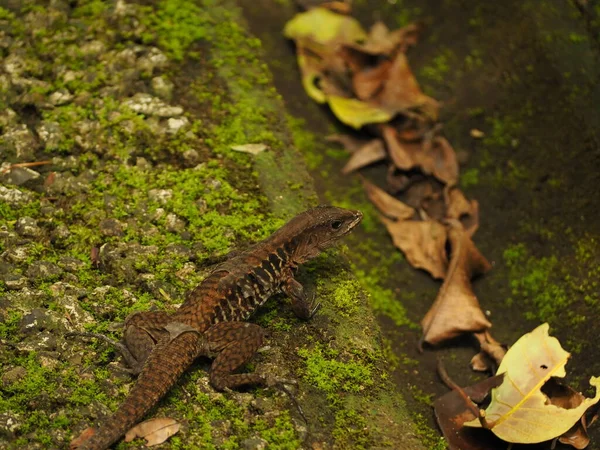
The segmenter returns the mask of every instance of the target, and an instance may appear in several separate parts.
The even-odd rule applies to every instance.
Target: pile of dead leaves
[[[394,242],[413,266],[428,271],[435,279],[444,279],[444,283],[431,309],[422,321],[423,333],[422,341],[434,345],[464,333],[475,333],[481,344],[482,353],[474,358],[473,367],[484,371],[491,367],[491,360],[499,363],[505,350],[488,335],[491,324],[482,311],[471,287],[470,279],[491,269],[487,260],[479,253],[471,239],[478,227],[478,202],[467,199],[458,187],[459,167],[456,154],[450,143],[440,133],[441,127],[437,124],[438,102],[423,94],[408,64],[406,51],[417,42],[421,26],[413,24],[391,32],[382,22],[375,23],[368,32],[351,16],[340,13],[340,2],[330,2],[298,14],[285,25],[284,34],[296,43],[298,61],[305,90],[316,102],[327,103],[342,122],[356,128],[363,128],[372,136],[363,140],[346,135],[331,136],[330,140],[339,142],[352,154],[343,171],[349,173],[376,162],[387,162],[386,191],[363,179],[368,197],[382,213],[382,219]]]
[[[591,411],[600,399],[600,391],[590,400],[553,380],[555,376],[562,377],[568,356],[556,339],[548,337],[548,325],[543,325],[517,342],[509,352],[490,335],[491,323],[483,312],[471,286],[472,279],[489,271],[492,266],[471,241],[479,225],[478,201],[467,199],[458,187],[459,167],[456,153],[450,143],[441,134],[441,125],[437,123],[439,106],[437,101],[423,93],[409,67],[406,51],[417,43],[421,28],[417,23],[392,31],[378,21],[367,32],[350,14],[350,6],[337,0],[310,7],[285,24],[284,35],[295,41],[303,85],[308,95],[318,103],[327,104],[340,121],[347,125],[365,132],[362,139],[346,135],[334,135],[328,139],[342,144],[351,155],[342,172],[349,174],[374,163],[387,164],[384,189],[362,178],[368,199],[380,210],[382,220],[397,247],[403,252],[410,264],[443,281],[440,291],[421,323],[423,331],[421,344],[437,345],[466,333],[474,336],[480,350],[470,361],[473,370],[493,372],[498,367],[497,375],[476,385],[463,389],[453,384],[447,375],[442,377],[453,390],[435,402],[436,417],[451,449],[478,450],[506,447],[506,441],[516,443],[534,443],[555,439],[580,449],[588,445],[587,427],[597,416]],[[477,433],[473,427],[486,428],[498,436],[497,446],[487,437]],[[493,398],[484,412],[473,401],[484,404],[491,390]],[[600,379],[592,377],[591,384],[599,388]]]

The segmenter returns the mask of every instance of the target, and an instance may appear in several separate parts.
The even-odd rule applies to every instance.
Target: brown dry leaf
[[[552,378],[543,386],[542,391],[548,396],[550,401],[553,405],[568,409],[576,408],[587,398],[570,387],[560,384],[556,379]],[[586,448],[590,441],[587,431],[588,424],[586,412],[577,423],[557,439],[563,444],[570,445],[579,450]],[[595,418],[591,419],[590,424],[594,422]]]
[[[435,177],[449,186],[453,186],[457,184],[459,176],[459,167],[455,151],[447,140],[440,136],[436,136],[432,140],[424,139],[423,148],[424,151],[419,154],[420,158],[417,163],[425,173],[434,175]]]
[[[474,333],[474,335],[479,342],[481,351],[472,358],[471,363],[472,369],[476,371],[490,371],[494,372],[500,364],[507,351],[506,347],[492,337],[488,330],[480,333]]]
[[[395,222],[382,217],[381,218],[392,238],[394,245],[402,251],[410,264],[414,267],[425,270],[431,274],[434,278],[441,279],[445,277],[447,265],[447,257],[445,249],[446,237],[446,228],[438,222],[430,220],[421,221],[407,220]]]
[[[352,81],[354,91],[357,97],[362,100],[370,100],[380,92],[386,79],[387,79],[389,70],[391,66],[391,62],[385,61],[374,67],[369,67],[354,74]]]
[[[380,128],[392,161],[397,168],[407,171],[413,168],[417,165],[417,156],[422,150],[422,146],[420,142],[412,142],[402,143],[398,138],[396,129],[388,125],[382,125]]]
[[[478,202],[475,200],[468,201],[460,189],[455,187],[448,191],[448,196],[446,215],[447,218],[455,219],[460,221],[471,238],[479,227],[479,211]]]
[[[82,431],[80,435],[72,440],[69,445],[70,450],[74,450],[81,446],[89,439],[95,434],[95,429],[91,427],[89,427]]]
[[[401,171],[397,169],[394,165],[390,165],[387,172],[386,179],[387,186],[389,191],[396,194],[408,188],[411,184],[411,178]]]
[[[473,276],[487,272],[492,266],[479,251],[457,221],[448,220],[448,237],[451,248],[451,260],[446,276],[434,303],[421,322],[423,330],[422,342],[426,342],[432,345],[438,344],[445,340],[456,337],[465,332],[480,332],[490,328],[492,324],[487,319],[481,309],[478,301],[472,290],[470,281]]]
[[[485,430],[463,427],[464,423],[476,418],[466,404],[464,399],[455,389],[435,400],[434,405],[435,417],[450,450],[506,450],[506,443]],[[474,385],[463,388],[464,393],[475,402],[482,402],[489,393],[491,389],[500,385],[503,380],[503,375],[496,375]]]
[[[366,166],[385,159],[387,154],[385,148],[381,139],[373,139],[354,152],[342,170],[342,173],[347,174]]]
[[[387,193],[365,179],[363,179],[363,185],[370,201],[379,209],[381,213],[390,218],[398,220],[403,220],[412,218],[415,214],[415,210]]]
[[[416,45],[420,31],[422,27],[418,24],[411,24],[391,32],[383,22],[379,21],[373,24],[370,30],[367,38],[364,43],[354,44],[350,44],[349,46],[359,51],[372,55],[384,55],[388,56],[392,54],[397,50],[404,52],[411,46]]]
[[[459,167],[454,150],[447,140],[441,136],[425,138],[421,141],[415,141],[409,142],[400,140],[396,129],[388,125],[382,125],[380,128],[391,158],[396,167],[403,170],[409,170],[415,167],[419,167],[425,174],[430,174],[449,186],[453,186],[457,184],[459,173]]]
[[[181,425],[171,418],[155,418],[140,423],[128,431],[125,436],[124,441],[129,442],[139,437],[146,439],[146,446],[151,447],[162,443],[178,432]]]
[[[380,94],[376,98],[376,104],[383,109],[386,109],[394,114],[410,110],[419,109],[432,121],[437,121],[439,105],[436,100],[423,94],[416,80],[409,67],[405,53],[398,52],[395,57],[389,70],[387,79]]]
[[[425,210],[429,218],[436,220],[442,220],[445,214],[445,206],[442,185],[431,177],[422,176],[420,177],[412,177],[410,186],[406,190],[402,198],[403,201],[410,206],[420,211]],[[441,207],[441,211],[435,211]]]
[[[353,153],[361,148],[371,141],[370,139],[364,139],[356,138],[350,135],[346,134],[334,134],[326,137],[326,140],[330,142],[340,143],[348,152]]]

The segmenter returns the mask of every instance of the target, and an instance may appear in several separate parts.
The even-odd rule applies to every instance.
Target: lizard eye
[[[342,221],[338,220],[336,220],[331,223],[331,227],[336,230],[340,228],[342,225]]]

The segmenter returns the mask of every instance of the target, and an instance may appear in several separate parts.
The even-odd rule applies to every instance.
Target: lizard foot
[[[98,333],[86,332],[69,332],[64,335],[68,338],[77,336],[80,337],[95,338],[105,342],[114,347],[122,356],[126,363],[130,368],[123,368],[124,371],[136,376],[141,372],[142,366],[133,355],[129,349],[125,345],[106,336]]]
[[[270,375],[266,375],[265,378],[267,387],[271,387],[280,390],[285,393],[294,405],[297,410],[299,414],[308,426],[308,421],[301,406],[300,405],[294,394],[287,386],[289,385],[294,386],[298,386],[297,380],[281,378]]]

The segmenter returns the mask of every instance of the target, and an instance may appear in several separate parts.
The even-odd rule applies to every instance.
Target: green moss
[[[338,400],[338,391],[358,393],[367,387],[372,386],[374,382],[372,372],[373,368],[370,363],[358,362],[350,360],[346,362],[338,360],[339,355],[337,350],[326,347],[320,344],[316,344],[312,349],[304,348],[298,350],[298,355],[304,359],[306,364],[302,374],[305,380],[325,393],[330,401],[334,402]]]
[[[338,280],[334,279],[330,281],[336,286],[334,291],[330,298],[331,298],[334,305],[337,309],[340,315],[347,317],[354,315],[359,310],[359,298],[357,294],[361,291],[361,284],[355,279]]]
[[[337,447],[343,449],[363,449],[370,448],[371,441],[368,423],[363,415],[357,411],[352,409],[339,410],[335,415],[335,427],[333,431],[333,437],[335,438]]]
[[[456,58],[452,51],[447,48],[443,48],[437,55],[432,58],[429,63],[421,68],[419,72],[420,78],[426,81],[442,84],[447,84],[449,74]]]
[[[531,311],[526,312],[526,318],[531,319],[537,318],[542,321],[554,321],[559,313],[566,311],[571,301],[564,289],[555,278],[559,261],[555,256],[539,258],[531,257],[523,244],[517,244],[506,249],[503,255],[510,274],[510,284],[512,297],[509,301],[514,301],[514,297],[522,298],[533,307]]]
[[[476,186],[479,182],[479,169],[475,168],[471,168],[463,171],[460,177],[460,184],[463,189],[467,189],[473,186]]]
[[[201,7],[195,3],[185,0],[163,0],[158,2],[155,8],[147,8],[142,12],[141,17],[148,30],[142,37],[145,44],[156,44],[175,60],[180,62],[186,56],[192,56],[188,50],[193,43],[207,38],[209,24],[209,17]]]
[[[18,338],[17,333],[19,326],[19,324],[23,316],[22,312],[14,310],[10,310],[0,323],[0,339],[7,340],[12,342],[16,342]]]

